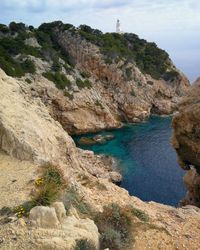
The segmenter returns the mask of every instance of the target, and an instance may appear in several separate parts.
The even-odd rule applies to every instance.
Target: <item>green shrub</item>
[[[179,74],[178,72],[174,70],[169,70],[171,71],[167,71],[164,75],[164,80],[169,81],[173,80],[177,78]]]
[[[116,204],[111,204],[111,205],[104,207],[104,208],[103,212],[96,215],[95,222],[97,224],[99,231],[101,235],[100,241],[101,249],[109,248],[111,250],[119,250],[123,249],[129,245],[132,239],[131,230],[132,226],[131,217],[130,211],[125,208],[121,208]]]
[[[52,71],[59,72],[61,70],[61,66],[59,62],[60,61],[55,60],[57,61],[54,61],[52,67],[51,66]]]
[[[130,94],[132,95],[130,96],[136,97],[135,91],[133,89]]]
[[[75,207],[81,214],[91,214],[91,208],[87,203],[83,201],[83,197],[81,197],[75,189],[76,188],[70,187],[72,188],[67,189],[65,194],[63,198],[63,202],[65,206],[67,212],[69,210],[71,206]]]
[[[76,243],[75,250],[96,250],[96,248],[93,243],[92,243],[86,239],[80,239],[82,240],[78,240]]]
[[[3,216],[8,215],[12,213],[12,209],[9,207],[2,207],[0,210],[0,216]]]
[[[149,218],[147,214],[139,209],[132,207],[131,209],[131,213],[139,219],[144,222],[148,222],[149,220]]]
[[[48,165],[47,166],[43,166],[41,175],[42,177],[36,180],[37,191],[33,197],[32,201],[34,205],[40,205],[47,206],[49,205],[57,199],[61,191],[65,186],[65,183],[61,174],[54,166]]]
[[[88,78],[92,75],[88,72],[84,71],[82,73],[81,71],[81,76],[84,78]]]
[[[127,81],[131,81],[132,79],[132,69],[130,68],[126,68],[125,73],[125,78]]]
[[[26,29],[26,27],[24,23],[20,22],[21,23],[11,22],[9,25],[9,29],[14,32],[24,32]]]
[[[79,78],[77,78],[76,81],[76,83],[79,89],[86,88],[84,87],[91,88],[92,86],[91,82],[87,79],[84,80],[84,81]]]
[[[73,100],[74,97],[72,93],[71,95],[68,91],[65,90],[64,95],[70,99],[71,100]]]
[[[47,73],[43,73],[43,76],[54,83],[58,89],[65,89],[65,87],[70,87],[71,85],[71,84],[70,80],[67,79],[64,74],[63,74],[59,72],[54,73],[50,72],[45,72]]]
[[[36,68],[34,62],[29,59],[26,59],[25,61],[21,63],[22,68],[25,73],[30,73],[34,74],[36,72]]]
[[[5,25],[4,24],[0,24],[0,32],[4,33],[8,33],[9,32],[9,28]]]
[[[32,81],[28,78],[26,78],[25,80],[29,85],[31,82]]]

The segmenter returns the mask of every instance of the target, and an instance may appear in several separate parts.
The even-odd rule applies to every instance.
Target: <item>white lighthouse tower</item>
[[[119,19],[117,20],[116,29],[116,33],[121,34],[123,33],[121,27],[121,25]]]

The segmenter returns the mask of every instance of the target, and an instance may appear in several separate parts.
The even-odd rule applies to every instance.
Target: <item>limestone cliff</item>
[[[106,128],[117,128],[124,122],[139,122],[145,119],[151,114],[168,115],[173,113],[177,108],[178,101],[185,93],[189,85],[187,78],[174,66],[166,52],[160,49],[153,43],[149,43],[134,34],[123,34],[108,33],[104,34],[85,25],[76,28],[71,25],[60,22],[54,22],[41,25],[38,29],[28,28],[22,25],[16,25],[6,32],[0,30],[0,53],[2,57],[0,65],[8,75],[21,77],[29,83],[35,95],[39,95],[42,101],[48,108],[52,117],[59,122],[68,133],[75,134],[98,130]],[[56,91],[51,82],[60,90]],[[5,64],[4,58],[10,63]],[[44,80],[44,77],[50,81]]]
[[[174,117],[173,121],[173,125],[174,131],[172,141],[175,148],[177,152],[179,159],[180,166],[185,170],[188,170],[184,178],[185,183],[188,189],[187,197],[181,202],[184,204],[191,204],[195,205],[200,206],[200,172],[200,140],[199,136],[200,122],[200,97],[199,99],[200,91],[200,79],[197,80],[192,86],[190,90],[187,95],[180,104],[179,113]]]

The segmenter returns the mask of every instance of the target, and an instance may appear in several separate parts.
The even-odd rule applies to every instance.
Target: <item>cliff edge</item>
[[[188,192],[185,198],[182,202],[184,204],[192,204],[200,207],[200,194],[199,190],[200,184],[200,140],[199,136],[200,122],[200,81],[199,77],[192,86],[185,97],[180,104],[178,113],[173,119],[173,127],[174,131],[172,141],[173,145],[177,152],[179,160],[180,165],[183,169],[187,171],[184,180],[188,190]]]

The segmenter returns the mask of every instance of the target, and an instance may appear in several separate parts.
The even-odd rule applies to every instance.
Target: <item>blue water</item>
[[[138,197],[145,201],[155,201],[161,203],[177,206],[180,199],[184,197],[186,191],[183,182],[183,178],[184,172],[177,163],[176,154],[170,143],[170,138],[172,133],[171,122],[171,117],[163,118],[154,116],[150,118],[147,122],[136,125],[127,125],[120,129],[109,131],[103,131],[97,134],[114,134],[114,139],[104,144],[98,144],[87,146],[81,146],[82,148],[91,150],[98,154],[104,154],[113,156],[118,159],[120,170],[123,176],[123,180],[121,186],[127,189],[130,194]],[[75,136],[73,140],[77,143],[81,136]],[[86,137],[92,137],[94,134],[87,134]]]

